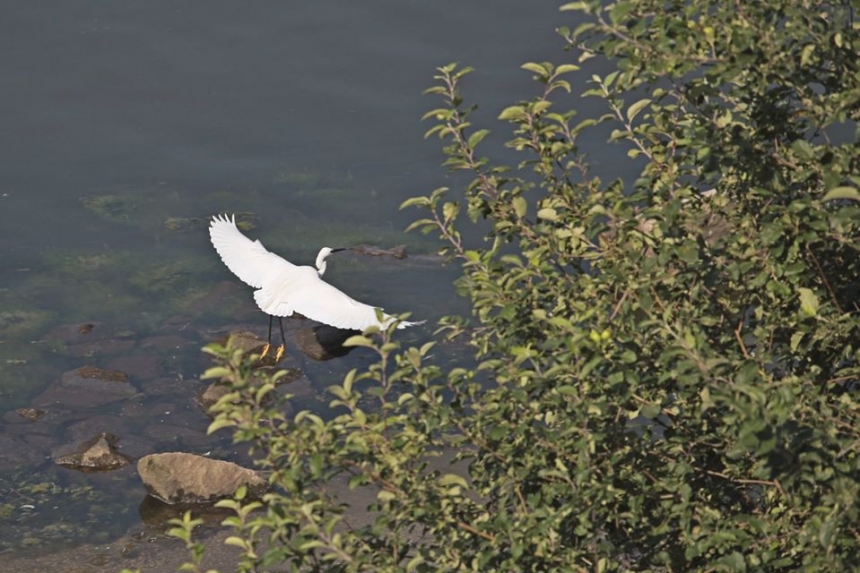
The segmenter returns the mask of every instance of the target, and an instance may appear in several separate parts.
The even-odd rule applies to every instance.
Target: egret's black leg
[[[276,355],[276,362],[279,362],[284,354],[286,342],[285,338],[284,329],[282,321],[282,317],[278,317],[281,337],[282,337],[282,343],[277,350]]]
[[[261,354],[260,359],[264,358],[268,354],[271,344],[272,323],[273,319],[272,315],[269,315],[269,325],[268,330],[267,343],[264,347]]]

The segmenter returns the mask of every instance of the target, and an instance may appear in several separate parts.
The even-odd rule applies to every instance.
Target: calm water
[[[297,262],[310,263],[319,246],[406,245],[413,255],[432,252],[434,242],[401,232],[417,213],[397,211],[401,200],[451,183],[440,165],[443,158],[438,140],[424,141],[421,115],[439,102],[420,93],[431,85],[435,67],[456,60],[477,68],[466,84],[468,96],[482,104],[477,119],[491,121],[503,107],[532,94],[530,74],[517,68],[524,61],[570,61],[553,29],[571,22],[554,1],[490,0],[274,2],[182,1],[6,1],[0,25],[0,158],[0,416],[0,439],[13,451],[25,444],[28,452],[22,459],[0,457],[0,527],[9,532],[0,553],[108,538],[140,523],[138,507],[145,493],[132,468],[97,477],[60,469],[50,460],[58,449],[91,431],[112,430],[132,455],[175,449],[237,455],[227,443],[202,437],[206,419],[193,403],[197,377],[206,366],[198,347],[237,324],[265,335],[265,317],[253,309],[250,289],[240,288],[211,250],[202,220],[219,211],[247,212],[256,227],[249,234]],[[449,285],[457,271],[422,257],[393,260],[344,257],[331,263],[328,278],[362,300],[430,319],[465,309]],[[138,399],[91,409],[68,409],[28,427],[10,410],[29,405],[64,372],[86,364],[125,370],[141,393]],[[319,364],[296,355],[289,359],[308,373],[307,404],[351,367],[368,362],[368,355],[355,352],[345,358]],[[58,325],[96,324],[99,343],[83,348]],[[407,342],[429,337],[429,328],[404,335]],[[572,99],[571,104],[586,109],[592,103]],[[501,161],[510,156],[497,147]]]

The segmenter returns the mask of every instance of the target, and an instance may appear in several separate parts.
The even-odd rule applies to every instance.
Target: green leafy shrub
[[[459,87],[469,68],[441,67],[433,92],[444,104],[426,115],[437,123],[427,133],[444,139],[448,166],[475,177],[461,194],[444,189],[405,202],[426,212],[412,227],[439,234],[447,254],[463,264],[459,287],[473,302],[474,320],[446,319],[439,332],[450,338],[466,337],[476,353],[477,367],[442,370],[430,356],[433,344],[402,350],[389,334],[350,341],[379,353],[379,363],[332,388],[332,419],[304,412],[289,420],[268,397],[275,384],[248,380],[249,360],[227,349],[211,348],[223,365],[210,374],[229,377],[235,390],[217,405],[215,427],[233,427],[239,440],[252,442],[276,487],[258,513],[241,513],[233,523],[246,556],[241,570],[256,571],[278,565],[317,571],[850,571],[860,566],[858,378],[860,374],[860,174],[856,141],[860,106],[859,27],[848,3],[769,1],[755,3],[635,1],[567,3],[563,8],[587,15],[585,24],[561,31],[577,58],[609,57],[617,69],[604,77],[594,76],[586,95],[604,100],[605,115],[577,121],[566,79],[578,66],[526,63],[541,88],[536,98],[504,109],[499,118],[515,130],[509,145],[522,154],[518,166],[496,165],[476,151],[488,131],[473,127]],[[611,137],[644,167],[635,182],[595,178],[577,138],[598,123],[611,126]],[[363,524],[354,523],[364,508],[346,507],[336,489],[369,488],[375,500]],[[467,470],[431,470],[428,461],[451,450],[468,463]],[[462,215],[491,224],[484,242],[469,245],[460,232],[470,224]]]

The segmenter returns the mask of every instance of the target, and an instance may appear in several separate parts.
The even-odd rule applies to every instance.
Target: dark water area
[[[133,457],[177,448],[234,460],[243,454],[224,436],[206,437],[207,417],[194,402],[207,361],[199,347],[240,327],[265,337],[266,318],[253,304],[251,290],[226,271],[208,241],[206,219],[217,212],[245,212],[251,237],[296,263],[310,264],[320,246],[407,245],[407,259],[350,255],[331,261],[326,279],[361,300],[429,322],[402,335],[405,345],[428,339],[439,316],[467,311],[450,284],[458,272],[431,256],[437,244],[431,238],[401,232],[419,213],[397,209],[403,199],[460,181],[445,174],[439,141],[422,139],[430,125],[419,118],[440,102],[420,92],[432,85],[435,68],[455,60],[477,68],[464,85],[467,97],[481,103],[475,119],[498,132],[485,143],[500,163],[513,157],[500,144],[508,134],[493,120],[504,107],[538,92],[528,73],[518,68],[525,61],[571,62],[553,28],[576,23],[552,1],[478,0],[348,2],[106,1],[8,0],[0,26],[0,330],[0,555],[32,555],[84,543],[107,542],[144,523],[139,507],[146,495],[133,466],[105,474],[84,474],[55,465],[56,453],[95,432],[109,431],[120,438],[121,449]],[[136,395],[104,404],[39,403],[65,372],[88,365],[126,372]],[[368,364],[372,357],[362,350],[322,363],[293,352],[284,363],[306,373],[297,408],[325,406],[324,390],[350,369]],[[14,409],[33,405],[49,411],[37,422],[27,422]],[[586,115],[595,102],[571,99]]]

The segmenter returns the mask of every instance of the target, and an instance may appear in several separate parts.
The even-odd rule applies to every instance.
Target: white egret
[[[315,263],[316,268],[308,266],[297,266],[264,248],[259,240],[251,241],[237,228],[234,214],[231,219],[226,215],[213,217],[209,230],[211,242],[229,270],[245,283],[255,288],[254,298],[259,308],[269,316],[268,342],[261,355],[266,356],[271,345],[272,317],[278,317],[283,344],[277,349],[276,360],[280,360],[286,347],[282,319],[296,312],[314,320],[337,328],[363,330],[371,326],[387,327],[397,318],[383,313],[380,321],[375,307],[356,301],[338,289],[322,280],[326,267],[326,259],[331,253],[343,250],[324,247],[320,250]],[[404,328],[417,323],[403,321],[398,324],[398,328]]]

